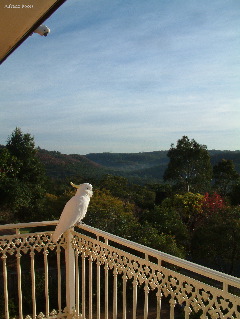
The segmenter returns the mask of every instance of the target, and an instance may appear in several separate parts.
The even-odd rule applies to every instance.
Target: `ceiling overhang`
[[[19,46],[33,33],[33,31],[55,12],[66,0],[1,0],[0,3],[0,64]]]

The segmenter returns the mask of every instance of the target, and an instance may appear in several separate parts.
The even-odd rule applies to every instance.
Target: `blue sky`
[[[201,144],[207,145],[208,149],[240,150],[240,0],[127,0],[69,0],[44,23],[52,30],[46,38],[33,33],[0,67],[0,144],[5,144],[8,137],[16,127],[20,127],[24,133],[31,133],[34,137],[36,146],[68,154],[72,153],[85,154],[95,152],[136,152],[166,150],[184,135],[194,139]]]

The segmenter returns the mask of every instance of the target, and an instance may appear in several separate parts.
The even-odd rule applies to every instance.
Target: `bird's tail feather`
[[[58,243],[57,242],[59,238],[59,236],[54,232],[52,236],[52,240],[54,243]]]
[[[52,236],[52,241],[55,243],[57,243],[58,240],[62,234],[62,233],[59,229],[58,224]]]

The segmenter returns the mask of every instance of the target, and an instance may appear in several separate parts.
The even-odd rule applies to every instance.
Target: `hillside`
[[[167,166],[168,162],[167,151],[154,151],[152,152],[130,153],[95,153],[87,154],[86,157],[91,160],[109,169],[117,175],[123,176],[127,178],[133,182],[140,184],[151,183],[158,183],[162,181],[162,177]]]
[[[105,167],[121,171],[129,171],[146,170],[150,172],[148,169],[159,166],[161,167],[165,167],[164,170],[165,170],[169,160],[167,156],[168,151],[152,151],[154,152],[130,153],[91,153],[84,156],[89,159]],[[232,160],[235,164],[236,168],[240,168],[240,151],[230,151],[212,150],[208,150],[210,155],[212,164],[214,165],[222,159],[227,159]]]
[[[167,151],[157,151],[153,152],[129,153],[92,153],[85,155],[85,157],[105,167],[116,170],[123,171],[134,171],[142,169],[148,169],[152,167],[160,165],[160,163],[167,166],[168,160],[167,155]]]
[[[96,178],[106,174],[106,169],[99,164],[94,162],[83,156],[75,154],[69,155],[63,154],[59,152],[55,151],[49,151],[42,149],[38,148],[37,156],[43,164],[46,170],[47,175],[54,178],[61,179],[67,178],[73,176],[79,176],[83,178],[88,177]]]
[[[209,153],[211,157],[211,161],[212,165],[214,165],[223,159],[230,160],[231,160],[234,162],[236,170],[240,173],[240,151],[228,151],[210,150]]]
[[[132,181],[140,184],[147,183],[158,183],[162,181],[163,175],[168,163],[167,151],[160,151],[136,153],[92,153],[84,156],[75,154],[68,155],[59,153],[61,152],[43,150],[39,148],[38,151],[38,156],[44,165],[46,169],[48,176],[56,178],[67,178],[73,176],[78,176],[84,178],[99,178],[106,174],[120,175],[126,177]],[[211,161],[214,166],[217,163],[222,159],[228,159],[233,161],[238,172],[240,173],[240,151],[228,151],[210,150]]]
[[[107,174],[124,176],[133,182],[141,184],[148,183],[157,183],[161,182],[169,160],[167,156],[168,151],[159,151],[135,153],[91,153],[86,155],[72,154],[69,155],[63,154],[57,151],[49,151],[39,148],[37,150],[37,155],[43,164],[49,177],[60,179],[70,178],[74,176],[76,177],[97,179]],[[236,170],[240,173],[240,151],[214,150],[209,150],[212,165],[214,165],[222,159],[232,160],[234,162]],[[5,147],[0,145],[0,149]]]

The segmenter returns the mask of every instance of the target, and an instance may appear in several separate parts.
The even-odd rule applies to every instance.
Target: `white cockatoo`
[[[45,25],[40,25],[37,29],[32,32],[36,33],[40,34],[39,35],[47,37],[46,36],[50,33],[50,29]]]
[[[77,223],[79,223],[85,216],[87,211],[91,196],[93,195],[92,186],[91,184],[87,183],[82,184],[78,185],[71,183],[73,187],[77,188],[77,192],[76,193],[66,204],[63,210],[58,223],[52,237],[52,241],[56,243],[60,236],[67,230],[73,226]]]

